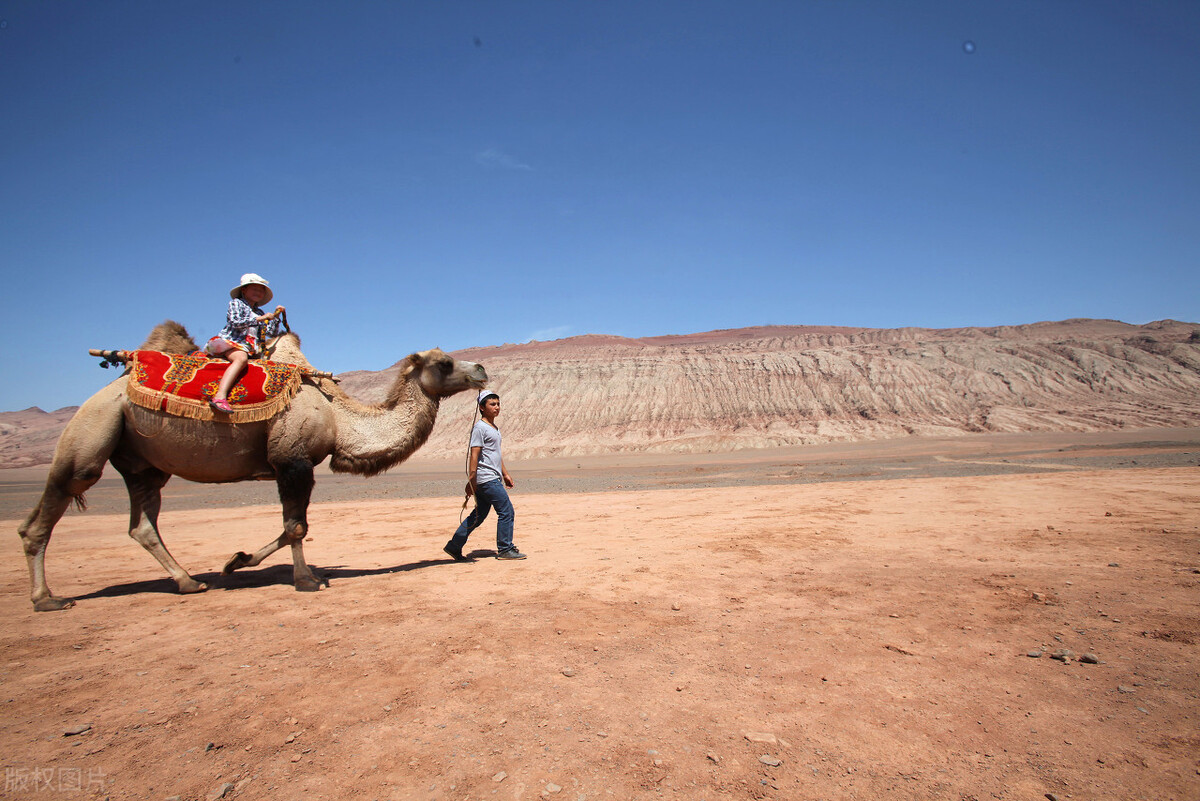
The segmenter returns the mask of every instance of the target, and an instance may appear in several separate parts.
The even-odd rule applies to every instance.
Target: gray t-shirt
[[[499,430],[480,419],[475,424],[472,431],[470,441],[470,447],[481,447],[476,473],[476,485],[502,478],[501,453],[501,435]]]

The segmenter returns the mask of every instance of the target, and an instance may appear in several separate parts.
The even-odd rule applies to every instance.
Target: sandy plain
[[[280,519],[271,484],[168,485],[160,527],[175,558],[213,589],[182,597],[152,559],[125,535],[125,504],[119,479],[106,477],[89,495],[91,511],[68,513],[56,530],[47,559],[50,586],[78,604],[63,613],[34,614],[15,528],[39,492],[45,468],[0,471],[0,515],[10,535],[1,578],[0,737],[6,798],[269,799],[928,799],[1192,799],[1200,797],[1200,429],[1084,434],[1022,434],[862,443],[716,455],[588,458],[513,464],[518,544],[531,558],[510,564],[490,558],[494,527],[473,535],[474,563],[454,564],[439,550],[459,516],[460,466],[417,460],[377,479],[321,475],[310,515],[309,561],[329,582],[318,594],[295,593],[286,554],[226,578],[218,570],[231,553],[258,547],[276,535]]]

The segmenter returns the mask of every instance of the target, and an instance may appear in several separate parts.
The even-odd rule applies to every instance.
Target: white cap
[[[484,389],[480,391],[477,399],[477,403],[481,405],[487,398],[491,397],[495,397],[499,398],[498,394],[491,390]]]

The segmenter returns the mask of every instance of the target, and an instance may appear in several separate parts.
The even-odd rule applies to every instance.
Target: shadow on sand
[[[289,586],[293,585],[293,570],[291,564],[281,564],[257,569],[243,568],[230,575],[213,572],[193,574],[193,578],[213,589],[229,590],[255,588],[279,585]],[[324,586],[329,587],[332,579],[348,579],[402,573],[442,565],[456,564],[451,558],[424,560],[388,567],[361,569],[338,566],[325,568],[313,567],[313,572]],[[148,593],[179,595],[177,586],[171,578],[163,578],[114,585],[72,598],[75,601],[118,597]],[[473,560],[482,557],[495,557],[495,550],[477,550],[467,555]]]

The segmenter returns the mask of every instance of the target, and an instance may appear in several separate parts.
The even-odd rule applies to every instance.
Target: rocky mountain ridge
[[[939,436],[985,431],[1092,430],[1200,425],[1200,325],[1168,320],[1138,326],[1110,320],[1081,319],[1016,326],[948,329],[876,329],[803,326],[773,326],[637,339],[595,335],[463,351],[455,355],[483,363],[503,401],[501,421],[506,453],[516,456],[563,456],[619,452],[710,452],[916,435]],[[471,402],[454,397],[444,403],[437,428],[421,454],[428,456],[462,452],[474,410]],[[362,399],[379,400],[394,378],[396,366],[380,372],[345,374],[342,386]]]
[[[627,452],[715,452],[850,440],[1042,430],[1091,430],[1200,425],[1200,324],[1166,320],[1138,326],[1112,320],[1080,319],[1013,326],[951,329],[771,326],[635,339],[604,335],[464,350],[455,356],[483,363],[504,403],[500,421],[507,458]],[[48,463],[55,440],[73,410],[29,411],[0,413],[0,467]],[[473,398],[462,395],[444,401],[436,428],[417,460],[461,456],[474,414]],[[341,374],[342,387],[363,401],[380,401],[396,375],[396,364],[384,370]]]

